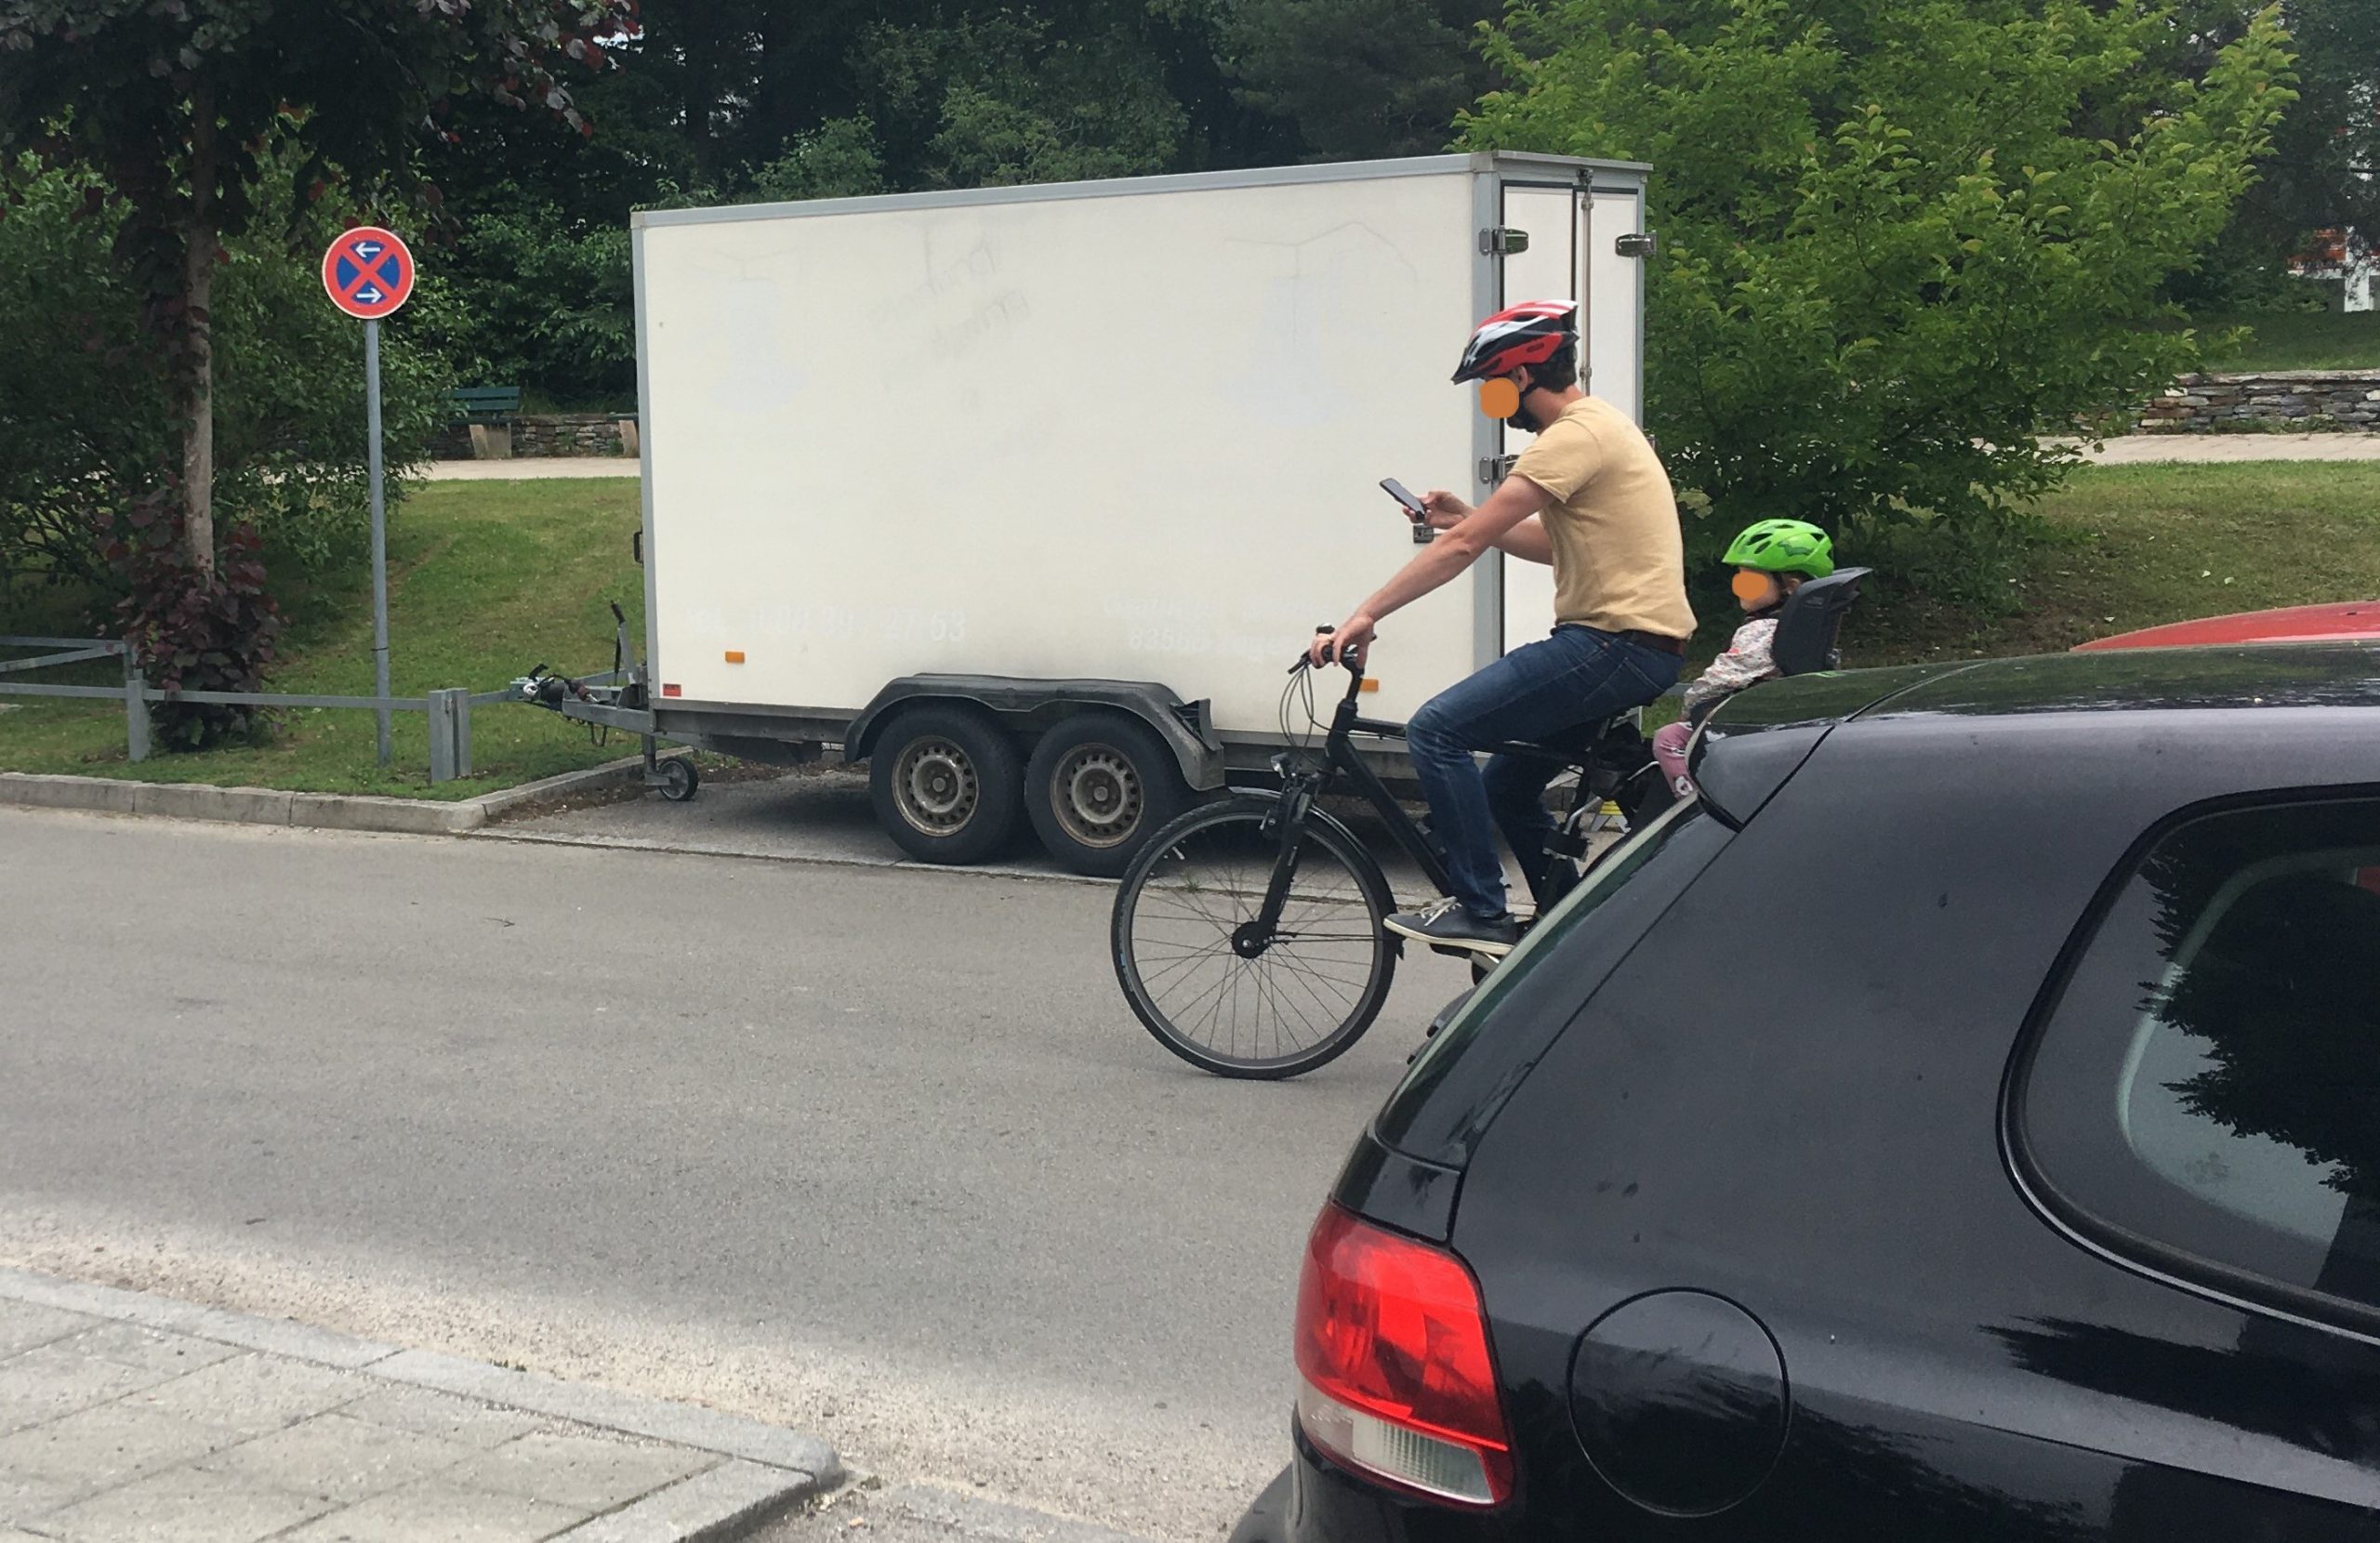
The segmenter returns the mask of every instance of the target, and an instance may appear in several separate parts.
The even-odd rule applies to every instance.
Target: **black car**
[[[1755,687],[1715,714],[1696,754],[1701,798],[1673,808],[1598,868],[1426,1048],[1358,1143],[1312,1234],[1298,1307],[1294,1461],[1239,1525],[1245,1543],[1417,1539],[2335,1540],[2380,1538],[2380,647],[2312,645],[2080,654],[1800,678]]]

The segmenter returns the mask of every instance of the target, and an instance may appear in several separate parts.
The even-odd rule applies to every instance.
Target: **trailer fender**
[[[1158,683],[1091,679],[1051,680],[959,675],[920,675],[899,679],[885,686],[853,721],[844,739],[845,760],[856,763],[870,755],[893,712],[916,703],[937,700],[967,704],[992,714],[1005,730],[1035,736],[1077,712],[1100,707],[1122,710],[1145,722],[1173,752],[1185,783],[1196,791],[1211,791],[1224,785],[1223,749],[1212,728],[1207,701],[1185,702],[1170,688]]]

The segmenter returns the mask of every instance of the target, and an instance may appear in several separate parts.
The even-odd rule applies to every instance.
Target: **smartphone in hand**
[[[1407,510],[1408,517],[1418,523],[1426,520],[1426,510],[1422,501],[1394,478],[1382,480],[1379,485]]]

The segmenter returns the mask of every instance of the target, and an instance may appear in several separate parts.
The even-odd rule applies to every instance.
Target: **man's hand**
[[[1473,508],[1452,493],[1435,489],[1423,497],[1424,518],[1432,530],[1444,531],[1451,528],[1473,512]]]
[[[1376,621],[1360,611],[1350,616],[1331,632],[1316,634],[1309,647],[1308,655],[1310,664],[1317,667],[1335,662],[1359,666],[1364,653],[1376,632]]]

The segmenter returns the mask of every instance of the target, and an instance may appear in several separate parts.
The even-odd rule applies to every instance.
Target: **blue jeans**
[[[1543,808],[1543,791],[1558,769],[1545,762],[1496,755],[1482,772],[1473,753],[1501,741],[1579,745],[1604,719],[1655,700],[1677,679],[1683,661],[1675,655],[1582,626],[1563,626],[1548,638],[1514,651],[1425,704],[1408,725],[1408,752],[1432,815],[1432,828],[1444,851],[1454,895],[1473,916],[1490,919],[1507,912],[1505,875],[1494,845],[1499,829],[1535,886],[1554,819]]]

